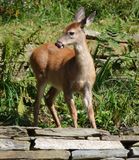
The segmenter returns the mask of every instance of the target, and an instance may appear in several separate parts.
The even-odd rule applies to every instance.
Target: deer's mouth
[[[62,42],[58,41],[54,44],[59,48],[64,48],[64,46]]]

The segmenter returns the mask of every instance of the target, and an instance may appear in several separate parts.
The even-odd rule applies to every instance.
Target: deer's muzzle
[[[62,42],[58,41],[54,44],[59,48],[64,48],[64,46]]]

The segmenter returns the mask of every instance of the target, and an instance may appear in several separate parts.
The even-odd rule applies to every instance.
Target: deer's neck
[[[91,56],[88,48],[86,42],[81,42],[83,43],[79,43],[74,46],[76,54],[76,62],[79,67],[83,70],[93,63],[92,58]]]

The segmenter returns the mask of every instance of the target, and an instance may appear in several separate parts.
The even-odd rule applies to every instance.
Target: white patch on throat
[[[83,46],[79,44],[76,44],[75,46],[77,52],[78,50],[78,54],[79,53],[83,51]]]
[[[88,55],[89,54],[90,54],[86,45],[78,44],[76,44],[75,47],[75,51],[76,51],[78,56],[82,56],[83,57]]]

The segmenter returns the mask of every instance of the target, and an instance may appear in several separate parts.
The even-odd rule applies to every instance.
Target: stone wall
[[[139,127],[130,128],[129,130],[125,130],[117,135],[110,135],[109,132],[103,130],[82,128],[75,129],[73,128],[66,128],[62,129],[58,128],[45,128],[47,129],[27,127],[10,126],[6,127],[2,126],[0,128],[0,160],[17,160],[21,159],[36,160],[90,160],[139,160]]]

